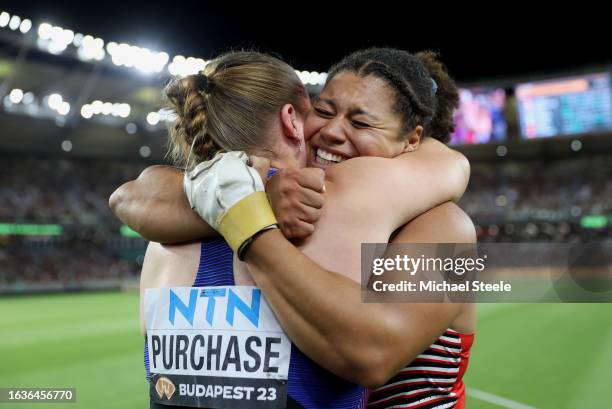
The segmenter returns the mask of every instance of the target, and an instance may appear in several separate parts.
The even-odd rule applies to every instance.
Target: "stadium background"
[[[409,27],[391,12],[368,16],[379,25],[358,26],[364,16],[357,10],[332,15],[323,8],[306,3],[286,18],[277,18],[254,9],[230,10],[218,5],[189,5],[161,10],[144,3],[116,6],[96,3],[74,7],[59,2],[43,6],[25,3],[6,5],[0,11],[0,329],[0,387],[77,387],[77,403],[52,407],[113,408],[147,407],[147,390],[142,363],[142,340],[138,332],[137,279],[146,242],[116,220],[108,209],[107,198],[118,185],[137,176],[147,165],[163,162],[166,127],[172,116],[160,109],[160,89],[171,73],[182,75],[202,67],[204,59],[231,48],[258,46],[260,50],[277,52],[295,66],[311,93],[318,93],[329,65],[353,49],[374,45],[392,45],[410,50],[437,49],[464,91],[465,103],[484,109],[482,127],[470,127],[467,107],[456,119],[465,123],[456,145],[472,162],[471,184],[460,204],[474,220],[480,241],[527,241],[582,242],[610,239],[612,196],[612,110],[610,74],[611,53],[603,47],[592,51],[584,46],[598,36],[596,23],[589,32],[560,30],[542,20],[461,18],[448,31],[428,29],[440,26],[435,10],[420,11]],[[612,306],[603,304],[479,305],[478,331],[467,379],[469,408],[583,408],[610,407],[607,396],[612,376]],[[540,103],[520,99],[527,89],[539,89]],[[18,404],[22,408],[47,406],[43,404]]]

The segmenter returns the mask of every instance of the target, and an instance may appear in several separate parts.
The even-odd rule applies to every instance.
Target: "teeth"
[[[341,157],[341,156],[330,153],[319,148],[316,152],[317,157],[318,157],[325,160],[337,163],[341,162],[345,159]]]

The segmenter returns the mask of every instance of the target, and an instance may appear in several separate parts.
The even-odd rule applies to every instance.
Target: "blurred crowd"
[[[590,216],[612,216],[612,155],[548,160],[544,159],[525,161],[498,161],[472,164],[472,172],[468,189],[459,204],[472,218],[476,225],[480,240],[497,241],[558,241],[579,240],[584,241],[608,237],[609,227],[594,229],[584,227],[582,221]]]
[[[118,226],[119,222],[113,215],[108,206],[108,198],[117,186],[128,180],[135,178],[146,165],[128,162],[99,160],[50,158],[30,156],[15,156],[1,157],[4,170],[0,175],[0,222],[56,223],[64,225],[94,226],[105,229]]]
[[[120,236],[121,222],[115,218],[108,207],[108,198],[114,189],[124,182],[135,178],[148,164],[113,160],[71,159],[50,157],[2,155],[3,170],[0,174],[0,223],[57,224],[63,226],[63,234],[55,237],[37,237],[0,235],[0,285],[24,281],[75,281],[93,278],[124,278],[137,276],[146,244],[144,239]],[[472,163],[471,180],[467,191],[459,204],[474,220],[480,241],[585,241],[609,238],[609,223],[592,229],[582,223],[585,216],[598,215],[607,217],[612,214],[612,156],[601,155],[580,158],[519,161],[496,161]]]
[[[113,215],[108,206],[108,197],[119,185],[138,176],[148,164],[108,160],[72,159],[48,157],[11,155],[13,156],[0,156],[4,168],[0,175],[0,224],[59,224],[63,231],[61,235],[52,237],[0,235],[0,286],[18,284],[22,282],[60,282],[73,284],[93,279],[120,279],[137,277],[146,245],[143,239],[122,237],[120,233],[121,222]]]

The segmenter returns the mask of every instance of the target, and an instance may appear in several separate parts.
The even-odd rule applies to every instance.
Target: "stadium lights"
[[[13,15],[10,20],[8,25],[10,29],[14,31],[18,29],[21,23],[21,19],[19,16],[15,15]]]
[[[151,153],[151,150],[149,146],[148,146],[145,145],[140,147],[139,152],[140,155],[145,158],[149,157]]]
[[[67,45],[71,43],[73,40],[74,36],[74,32],[71,30],[67,29],[63,29],[60,27],[54,27],[52,31],[51,38],[52,41],[65,44]]]
[[[10,92],[9,97],[10,101],[14,104],[18,104],[23,101],[24,94],[22,90],[20,89],[14,89]]]
[[[75,32],[69,29],[43,22],[37,26],[37,46],[42,50],[56,55],[62,53],[71,45],[77,49],[76,56],[83,61],[103,61],[108,53],[113,64],[136,69],[143,73],[159,73],[166,68],[171,75],[182,77],[202,71],[208,62],[200,58],[176,55],[169,64],[170,57],[168,53],[155,51],[125,43],[109,42],[106,46],[103,39]],[[64,117],[70,113],[71,105],[59,94],[48,95],[39,102],[31,92],[24,93],[21,89],[13,89],[3,100],[4,106],[9,110],[14,111],[20,103],[27,106],[26,113],[33,116],[46,115],[43,111],[39,111],[42,105],[47,105],[50,110],[58,114],[56,121],[65,121]],[[132,108],[127,104],[116,104],[95,102],[83,105],[80,110],[81,116],[87,119],[99,114],[125,118],[129,117]],[[0,28],[7,27],[14,31],[18,30],[25,35],[33,28],[33,21],[1,10],[0,15]],[[313,85],[324,84],[328,74],[319,72],[295,71],[303,83]],[[170,111],[161,110],[147,114],[148,125],[155,126],[162,122],[169,122],[175,120],[175,114]],[[129,133],[136,133],[135,125],[125,129]]]
[[[156,112],[151,112],[147,115],[146,119],[148,124],[152,126],[156,126],[160,122],[171,122],[176,120],[176,114],[171,110],[163,108]]]
[[[82,117],[86,119],[90,118],[94,115],[110,115],[116,117],[126,118],[130,115],[131,109],[130,105],[126,103],[117,103],[103,102],[99,100],[95,100],[90,104],[86,104],[82,106],[80,112]]]
[[[82,117],[86,119],[88,119],[92,117],[93,115],[93,110],[91,105],[87,104],[81,107],[81,111],[80,112]]]
[[[64,140],[61,145],[62,150],[66,152],[70,152],[72,149],[73,145],[71,141],[69,140]]]
[[[67,116],[70,111],[70,105],[68,102],[64,101],[62,96],[57,93],[48,95],[45,99],[47,104],[50,109],[55,111],[62,116]]]
[[[113,109],[113,104],[112,104],[109,102],[105,102],[102,106],[101,113],[104,115],[110,115]]]
[[[60,104],[63,102],[63,97],[59,94],[55,93],[50,95],[47,98],[47,104],[51,109],[55,110],[59,109]]]
[[[32,27],[32,22],[28,19],[24,19],[21,23],[19,27],[20,32],[24,34],[28,33]]]
[[[75,32],[71,30],[45,23],[41,23],[38,27],[38,35],[37,44],[40,49],[56,55],[65,51],[69,45],[73,45],[77,50],[77,57],[83,61],[103,61],[107,53],[115,66],[122,66],[136,69],[142,73],[149,74],[162,72],[166,66],[171,76],[178,76],[182,77],[200,72],[205,68],[207,61],[200,58],[176,55],[169,64],[170,57],[167,52],[159,52],[125,43],[109,42],[107,45],[103,39]],[[28,19],[22,19],[18,16],[3,12],[0,15],[0,27],[9,26],[13,31],[18,29],[24,34],[30,31],[33,23]],[[295,71],[305,85],[324,85],[328,73],[323,73],[303,71]]]
[[[68,102],[64,101],[62,101],[57,110],[57,111],[60,115],[64,116],[68,115],[68,114],[70,110],[70,105]]]
[[[146,118],[147,122],[148,123],[153,126],[157,125],[159,123],[160,119],[159,114],[156,112],[150,112],[147,116]]]
[[[6,27],[9,23],[10,19],[10,14],[4,11],[0,13],[0,27],[2,28]]]
[[[109,42],[105,49],[111,57],[112,63],[118,66],[133,67],[144,73],[156,73],[161,72],[168,62],[170,56],[165,52],[158,52],[124,43],[118,44],[114,42]]]
[[[15,88],[6,95],[3,100],[5,109],[10,112],[20,112],[35,117],[44,117],[49,116],[49,112],[40,111],[39,101],[32,92],[25,92],[21,89]],[[80,110],[81,116],[87,119],[96,114],[104,114],[116,117],[126,118],[130,115],[131,109],[130,105],[126,103],[104,103],[101,101],[94,101],[93,106],[89,104],[84,105]],[[41,103],[53,113],[57,114],[56,118],[56,122],[60,124],[65,122],[65,118],[70,112],[72,107],[70,103],[64,100],[62,95],[58,93],[54,93],[43,97]]]
[[[18,88],[14,88],[3,98],[3,106],[7,112],[25,114],[31,116],[39,116],[40,107],[33,93],[31,92],[25,92]]]
[[[43,23],[39,25],[38,30],[38,36],[43,40],[50,40],[53,27],[49,24],[47,23]]]
[[[53,54],[58,54],[64,51],[74,38],[74,31],[57,26],[52,26],[47,23],[41,23],[38,28],[38,36],[37,45],[43,50],[45,50]]]
[[[30,92],[26,92],[23,96],[22,102],[26,105],[29,105],[33,103],[35,99],[34,95]]]
[[[81,60],[88,61],[92,60],[101,61],[105,56],[103,40],[89,35],[85,36],[79,33],[75,34],[72,30],[63,28],[59,26],[53,26],[47,23],[41,23],[38,28],[38,39],[37,43],[40,48],[54,54],[58,54],[64,51],[71,44],[78,48],[77,55]]]
[[[306,71],[300,71],[296,70],[296,73],[302,82],[307,85],[323,85],[328,77],[327,73],[310,72]]]
[[[94,100],[91,105],[93,114],[102,114],[103,102],[99,100]]]
[[[104,45],[104,41],[100,38],[95,38],[89,35],[84,36],[78,49],[77,54],[80,59],[85,61],[89,61],[93,60],[100,61],[105,57]],[[72,43],[74,39],[74,34],[69,41]]]
[[[73,45],[76,47],[80,47],[82,44],[84,37],[84,35],[80,33],[76,33],[74,36],[73,41]]]
[[[207,62],[200,58],[190,57],[186,58],[183,56],[179,55],[174,57],[172,62],[168,66],[168,70],[171,75],[183,77],[195,74],[203,70],[206,66]]]
[[[131,122],[126,125],[126,132],[131,135],[135,134],[137,131],[138,130],[137,125],[132,122]]]

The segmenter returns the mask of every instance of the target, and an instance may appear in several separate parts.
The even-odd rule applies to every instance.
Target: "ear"
[[[420,124],[413,129],[405,139],[403,148],[401,153],[409,152],[413,152],[417,150],[420,144],[422,138],[423,132],[423,128]]]
[[[301,146],[304,142],[303,127],[303,120],[298,117],[295,107],[291,104],[285,104],[282,108],[280,113],[281,125],[284,136],[297,146]]]

